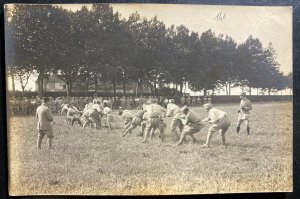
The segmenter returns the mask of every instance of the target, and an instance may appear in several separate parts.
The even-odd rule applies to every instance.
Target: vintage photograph
[[[185,4],[5,4],[5,49],[7,96],[7,129],[9,194],[13,196],[26,195],[167,195],[266,192],[293,192],[293,119],[292,6],[232,6]]]

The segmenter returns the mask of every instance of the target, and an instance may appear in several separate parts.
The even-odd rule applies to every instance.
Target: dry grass
[[[199,147],[206,140],[207,126],[197,135],[199,143],[192,143],[188,137],[188,142],[180,146],[175,146],[175,137],[169,134],[169,130],[166,131],[168,135],[165,143],[161,143],[159,139],[149,140],[146,144],[141,143],[142,138],[135,135],[137,130],[123,138],[121,137],[123,124],[117,117],[114,124],[115,130],[111,135],[106,129],[99,131],[66,126],[61,116],[55,117],[54,137],[54,149],[48,152],[44,139],[43,150],[36,150],[36,119],[32,117],[15,117],[10,119],[10,129],[8,133],[9,155],[9,191],[11,195],[46,195],[56,194],[63,195],[75,194],[102,195],[119,194],[123,195],[142,194],[150,195],[155,194],[175,194],[249,192],[265,192],[292,191],[292,103],[286,103],[262,103],[253,105],[251,135],[247,136],[244,127],[239,135],[235,133],[236,112],[237,104],[217,106],[229,113],[232,125],[227,134],[227,140],[230,145],[226,147],[221,146],[221,140],[219,135],[214,135],[210,149],[203,149]],[[192,108],[203,117],[206,115],[202,108]],[[169,125],[170,118],[166,121]]]

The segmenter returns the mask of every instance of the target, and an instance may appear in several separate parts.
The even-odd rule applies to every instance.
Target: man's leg
[[[230,126],[226,127],[221,130],[222,143],[225,147],[226,145],[226,141],[225,134],[227,131],[229,127]]]
[[[124,132],[129,128],[130,128],[132,121],[133,120],[126,120],[124,124],[125,126]]]
[[[145,143],[147,140],[148,135],[150,131],[152,128],[150,123],[147,123],[145,128],[144,131],[144,138],[142,142],[143,143]]]
[[[209,144],[211,140],[213,133],[218,131],[219,129],[217,125],[215,124],[211,126],[208,130],[207,139],[205,144],[200,147],[204,148],[208,148],[209,146]]]
[[[41,145],[44,135],[45,135],[43,131],[39,131],[38,133],[37,146],[38,149],[41,149]]]
[[[241,124],[242,124],[244,120],[240,118],[239,118],[237,122],[236,131],[238,133],[239,133]]]
[[[138,132],[137,136],[143,136],[145,129],[147,123],[144,121],[141,122],[141,127],[139,133]]]
[[[180,132],[182,131],[183,127],[182,123],[179,119],[175,119],[173,118],[170,125],[171,132],[175,134],[177,139],[177,141],[180,137],[177,132],[176,129],[178,125],[179,130],[180,128]]]
[[[249,118],[245,118],[245,120],[247,131],[248,136],[250,133],[250,122]]]
[[[48,143],[48,149],[52,149],[52,143],[53,137],[48,137],[47,141]]]
[[[177,145],[181,145],[182,143],[185,139],[186,135],[189,135],[191,130],[191,127],[187,125],[185,125],[181,133],[180,139],[179,140],[177,144]]]

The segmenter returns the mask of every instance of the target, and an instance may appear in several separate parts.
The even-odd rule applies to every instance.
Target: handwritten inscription
[[[218,22],[223,22],[221,21],[225,20],[226,16],[226,13],[220,12],[212,19],[215,20]]]

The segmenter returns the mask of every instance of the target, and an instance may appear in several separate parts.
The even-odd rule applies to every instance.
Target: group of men
[[[223,145],[226,145],[225,135],[231,123],[226,112],[216,108],[210,103],[203,104],[203,106],[207,113],[207,117],[205,119],[201,119],[199,115],[193,111],[186,105],[182,107],[176,106],[174,99],[169,99],[166,108],[162,106],[154,99],[149,98],[146,102],[142,104],[141,109],[135,113],[130,110],[119,108],[119,116],[124,122],[124,128],[122,136],[125,136],[135,128],[140,127],[138,135],[143,136],[143,143],[147,141],[148,137],[153,138],[157,129],[159,131],[158,136],[164,142],[166,125],[164,121],[165,117],[172,117],[170,126],[171,132],[175,134],[178,140],[177,144],[180,145],[186,140],[186,136],[190,136],[195,143],[197,141],[194,134],[201,131],[201,130],[207,123],[211,124],[208,130],[206,142],[200,147],[208,148],[213,135],[216,132],[220,132]],[[74,105],[73,102],[63,105],[61,112],[65,117],[67,123],[72,125],[76,122],[85,128],[88,124],[97,129],[100,129],[101,125],[101,117],[105,116],[109,130],[111,131],[111,126],[113,119],[112,109],[109,107],[107,102],[96,97],[92,100],[87,100],[83,110],[79,111]],[[52,146],[53,131],[51,123],[53,121],[53,117],[47,103],[49,102],[49,98],[43,98],[42,103],[37,109],[36,116],[38,119],[38,139],[37,144],[38,148],[41,148],[41,143],[44,136],[47,135],[48,139],[48,147],[51,148]],[[239,134],[241,124],[245,121],[247,128],[247,133],[250,134],[250,124],[249,119],[252,108],[251,102],[246,97],[246,93],[241,93],[240,97],[241,99],[240,106],[238,110],[238,120],[236,130]]]
[[[179,104],[182,106],[186,105],[191,106],[201,105],[205,103],[211,103],[211,97],[209,96],[204,97],[196,96],[183,96],[180,98],[169,96],[153,96],[145,97],[147,96],[135,97],[132,96],[128,97],[123,96],[114,98],[112,97],[97,97],[101,102],[106,102],[108,107],[114,110],[118,110],[120,106],[123,110],[127,109],[131,110],[141,106],[147,102],[148,100],[155,101],[162,106],[166,108],[166,107],[170,100],[175,100],[175,103]],[[29,98],[25,97],[18,97],[11,96],[9,99],[8,111],[10,115],[34,115],[37,107],[41,105],[42,101],[38,96]],[[60,113],[61,107],[63,105],[72,102],[74,106],[81,110],[83,109],[85,105],[87,100],[94,100],[95,96],[89,97],[55,97],[57,98],[49,97],[48,106],[53,114],[57,114]]]

